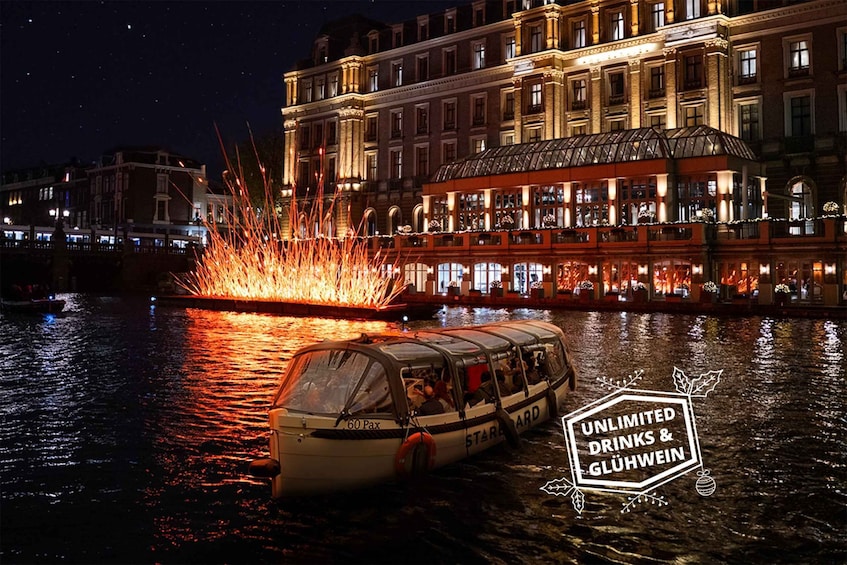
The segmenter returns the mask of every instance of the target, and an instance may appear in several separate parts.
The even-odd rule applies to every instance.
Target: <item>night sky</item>
[[[313,40],[324,23],[354,13],[393,24],[464,2],[378,0],[366,1],[212,1],[30,2],[0,0],[0,169],[5,171],[47,163],[64,163],[75,157],[82,163],[95,161],[110,148],[128,145],[159,145],[207,164],[211,178],[219,177],[222,161],[215,123],[227,145],[247,139],[247,123],[256,134],[282,127],[280,109],[284,102],[283,74],[292,69],[298,60],[309,57]]]

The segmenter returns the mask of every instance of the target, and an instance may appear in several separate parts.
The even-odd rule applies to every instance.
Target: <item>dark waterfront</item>
[[[568,499],[553,497],[539,490],[547,481],[570,474],[561,426],[552,422],[527,435],[519,452],[503,446],[437,472],[419,485],[391,485],[351,495],[273,503],[268,485],[245,476],[248,461],[267,452],[267,410],[278,376],[294,349],[319,339],[352,337],[393,327],[387,324],[286,318],[263,315],[149,307],[145,300],[70,294],[67,312],[57,317],[0,317],[0,487],[2,491],[0,557],[3,563],[52,562],[175,563],[179,562],[324,563],[368,562],[531,563],[838,563],[847,560],[847,454],[844,447],[847,322],[611,312],[561,312],[452,308],[437,320],[410,325],[460,325],[510,318],[543,318],[564,328],[582,381],[563,407],[567,413],[606,395],[596,377],[622,378],[636,369],[645,369],[641,389],[671,390],[674,365],[690,374],[723,368],[723,378],[714,392],[695,406],[703,460],[718,484],[710,498],[696,493],[693,473],[660,487],[668,506],[647,506],[622,515],[624,496],[588,492],[583,515],[577,515]]]

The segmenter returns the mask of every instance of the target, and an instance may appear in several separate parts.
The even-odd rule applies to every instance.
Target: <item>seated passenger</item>
[[[472,406],[473,406],[481,402],[493,402],[495,398],[490,372],[486,371],[481,375],[481,385],[465,400]]]
[[[435,397],[445,405],[445,410],[449,410],[453,408],[454,402],[446,380],[438,380],[433,388]],[[444,379],[449,379],[449,375],[445,375]]]
[[[495,373],[497,381],[498,389],[501,397],[510,395],[514,392],[512,387],[506,381],[504,372],[500,370],[496,370]]]
[[[529,355],[525,358],[526,366],[526,374],[527,380],[530,385],[539,383],[541,379],[536,367],[536,362],[534,356]]]
[[[435,397],[433,388],[430,386],[425,386],[423,392],[425,400],[417,410],[417,413],[424,416],[444,413],[445,409],[441,402]]]

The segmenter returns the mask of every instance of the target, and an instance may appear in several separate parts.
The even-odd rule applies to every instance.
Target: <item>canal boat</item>
[[[348,341],[327,341],[306,347],[294,354],[272,402],[269,414],[270,433],[269,456],[252,461],[248,472],[254,476],[271,478],[273,498],[346,491],[425,473],[476,454],[504,442],[518,448],[522,433],[558,416],[561,402],[576,385],[576,373],[569,357],[562,329],[542,321],[510,321],[462,328],[426,330],[396,335],[370,336]]]
[[[65,308],[66,301],[62,299],[57,299],[54,297],[22,300],[0,300],[0,310],[9,313],[37,314],[52,313],[59,313]]]

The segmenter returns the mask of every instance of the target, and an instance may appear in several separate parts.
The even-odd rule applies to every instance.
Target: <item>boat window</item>
[[[358,352],[342,349],[312,351],[295,357],[281,384],[272,407],[281,407],[296,411],[319,414],[339,414],[343,409],[347,400],[368,370],[372,359]]]
[[[453,384],[448,371],[444,370],[443,366],[434,366],[415,368],[409,367],[402,370],[402,375],[408,403],[410,410],[419,410],[428,399],[426,394],[427,386],[432,388],[432,397],[441,404],[441,411],[446,412],[455,411],[456,402]],[[438,410],[428,412],[431,414],[438,413]]]
[[[373,362],[370,366],[358,390],[348,404],[347,411],[350,415],[354,415],[366,413],[393,413],[393,403],[385,370],[381,363]]]
[[[567,368],[566,356],[560,341],[545,343],[545,357],[547,369],[549,372],[551,378],[556,378],[563,374]]]

